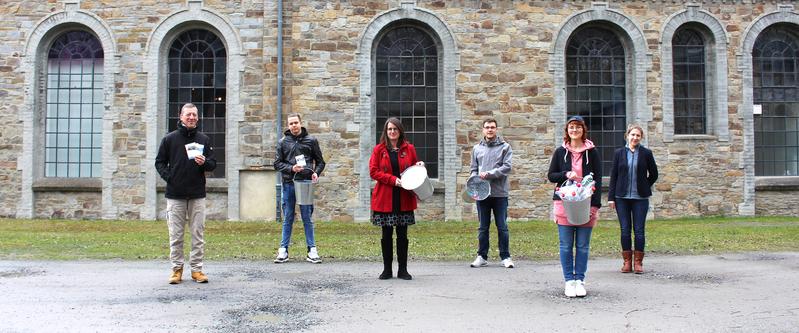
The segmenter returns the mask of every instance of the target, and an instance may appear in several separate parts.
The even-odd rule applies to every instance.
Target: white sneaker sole
[[[286,258],[284,259],[276,259],[275,258],[274,263],[284,263],[288,261],[290,259]]]
[[[470,267],[475,268],[485,267],[488,266],[488,263],[483,263],[478,265],[470,264]]]
[[[306,257],[306,261],[316,264],[318,264],[322,263],[322,262],[321,258],[315,259],[311,259],[313,258]]]

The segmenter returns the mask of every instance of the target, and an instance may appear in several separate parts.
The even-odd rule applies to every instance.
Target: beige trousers
[[[169,231],[170,247],[170,258],[173,270],[182,269],[184,264],[184,255],[183,248],[185,228],[188,222],[188,230],[191,237],[190,268],[192,272],[197,272],[202,270],[202,264],[204,249],[205,198],[184,200],[167,199],[167,223]]]

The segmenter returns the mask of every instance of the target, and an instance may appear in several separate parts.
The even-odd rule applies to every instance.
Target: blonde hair
[[[632,123],[634,124],[629,124],[625,133],[625,140],[632,130],[638,129],[641,134],[641,138],[643,139],[645,135],[644,132],[643,128],[640,125],[636,124]]]

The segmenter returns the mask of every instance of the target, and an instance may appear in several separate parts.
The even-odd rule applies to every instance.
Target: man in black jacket
[[[294,180],[311,181],[315,182],[326,166],[317,139],[309,135],[306,128],[302,127],[300,114],[294,113],[288,116],[287,121],[288,129],[284,133],[284,137],[280,140],[277,148],[274,166],[282,175],[282,209],[284,217],[282,229],[282,240],[274,263],[282,263],[287,261],[293,222],[295,218],[295,207],[296,201]],[[314,227],[311,217],[314,208],[312,204],[300,204],[300,211],[303,222],[308,253],[306,260],[313,263],[322,263],[315,244]]]
[[[192,279],[199,283],[205,283],[209,280],[202,270],[204,247],[204,234],[206,185],[205,172],[213,171],[217,165],[209,137],[197,130],[198,110],[194,104],[188,103],[181,108],[178,128],[165,136],[160,144],[159,150],[155,160],[155,166],[160,176],[166,182],[167,218],[170,240],[170,258],[172,265],[172,274],[169,281],[170,285],[181,283],[184,260],[183,247],[184,231],[187,221],[191,238],[190,266]]]

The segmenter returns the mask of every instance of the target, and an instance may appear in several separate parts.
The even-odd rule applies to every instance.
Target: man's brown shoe
[[[169,280],[169,284],[178,284],[182,282],[182,273],[183,269],[181,268],[182,269],[173,270],[173,272]]]
[[[208,278],[203,272],[199,271],[195,272],[192,272],[191,275],[192,278],[195,282],[200,283],[206,283],[208,282]]]

